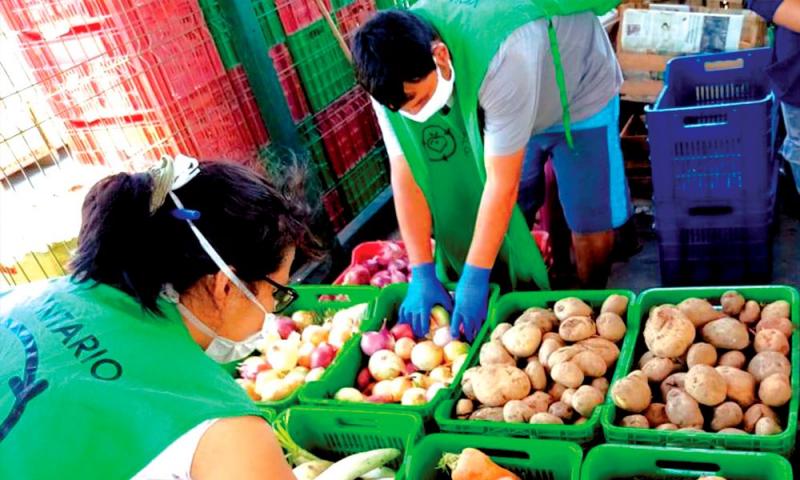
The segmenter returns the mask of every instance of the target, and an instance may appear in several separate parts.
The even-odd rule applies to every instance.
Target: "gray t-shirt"
[[[509,155],[524,148],[531,136],[562,122],[562,110],[547,30],[546,20],[542,19],[524,25],[513,32],[501,46],[490,64],[479,92],[479,103],[485,114],[484,141],[485,154],[494,156]],[[556,30],[564,70],[572,121],[576,122],[590,117],[601,110],[619,91],[623,80],[622,73],[607,34],[596,16],[590,12],[576,15],[554,18],[553,22]],[[373,102],[390,157],[402,155],[400,146],[383,109]]]

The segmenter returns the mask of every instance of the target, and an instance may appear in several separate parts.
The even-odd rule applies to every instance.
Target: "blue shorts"
[[[574,141],[574,150],[568,147],[562,124],[532,136],[526,149],[518,203],[529,220],[543,204],[544,192],[544,163],[551,157],[557,180],[560,201],[568,224],[573,233],[586,234],[606,231],[623,226],[632,215],[632,207],[619,138],[619,98],[615,97],[599,112],[591,117],[573,124],[571,129]]]

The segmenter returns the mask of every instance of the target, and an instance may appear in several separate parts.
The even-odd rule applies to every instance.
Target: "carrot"
[[[459,454],[444,454],[440,462],[440,468],[449,468],[451,471],[451,476],[452,480],[521,480],[518,476],[494,463],[489,456],[476,449],[470,448],[466,448]]]

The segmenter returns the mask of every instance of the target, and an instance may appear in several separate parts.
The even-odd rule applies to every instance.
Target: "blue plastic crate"
[[[766,48],[718,54],[678,57],[669,62],[665,77],[665,86],[654,107],[646,109],[654,184],[654,198],[660,202],[687,201],[700,203],[773,200],[777,186],[777,163],[773,154],[777,119],[776,100],[771,92],[765,69],[771,62],[771,50]]]

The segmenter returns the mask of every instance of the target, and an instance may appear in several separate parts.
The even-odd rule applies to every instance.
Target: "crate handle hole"
[[[350,302],[350,298],[349,295],[343,294],[322,294],[317,297],[318,302]]]
[[[706,72],[719,71],[723,71],[743,69],[744,67],[744,59],[741,58],[734,60],[719,61],[713,62],[705,62],[704,67]]]
[[[721,216],[728,215],[733,213],[733,208],[729,206],[705,206],[701,207],[693,207],[689,209],[689,216]]]
[[[342,427],[349,427],[372,428],[377,428],[378,426],[377,422],[372,419],[363,419],[341,418],[337,418],[337,424]]]
[[[501,449],[481,448],[480,451],[491,457],[499,457],[509,459],[513,459],[530,460],[531,456],[530,453],[523,451],[507,450]]]
[[[700,472],[715,473],[720,471],[720,466],[714,463],[682,461],[672,460],[657,460],[656,465],[659,469],[666,470],[675,470],[687,472]]]
[[[683,122],[685,128],[689,128],[713,126],[722,126],[728,124],[728,116],[725,114],[720,114],[716,115],[706,115],[690,116],[684,117]]]

